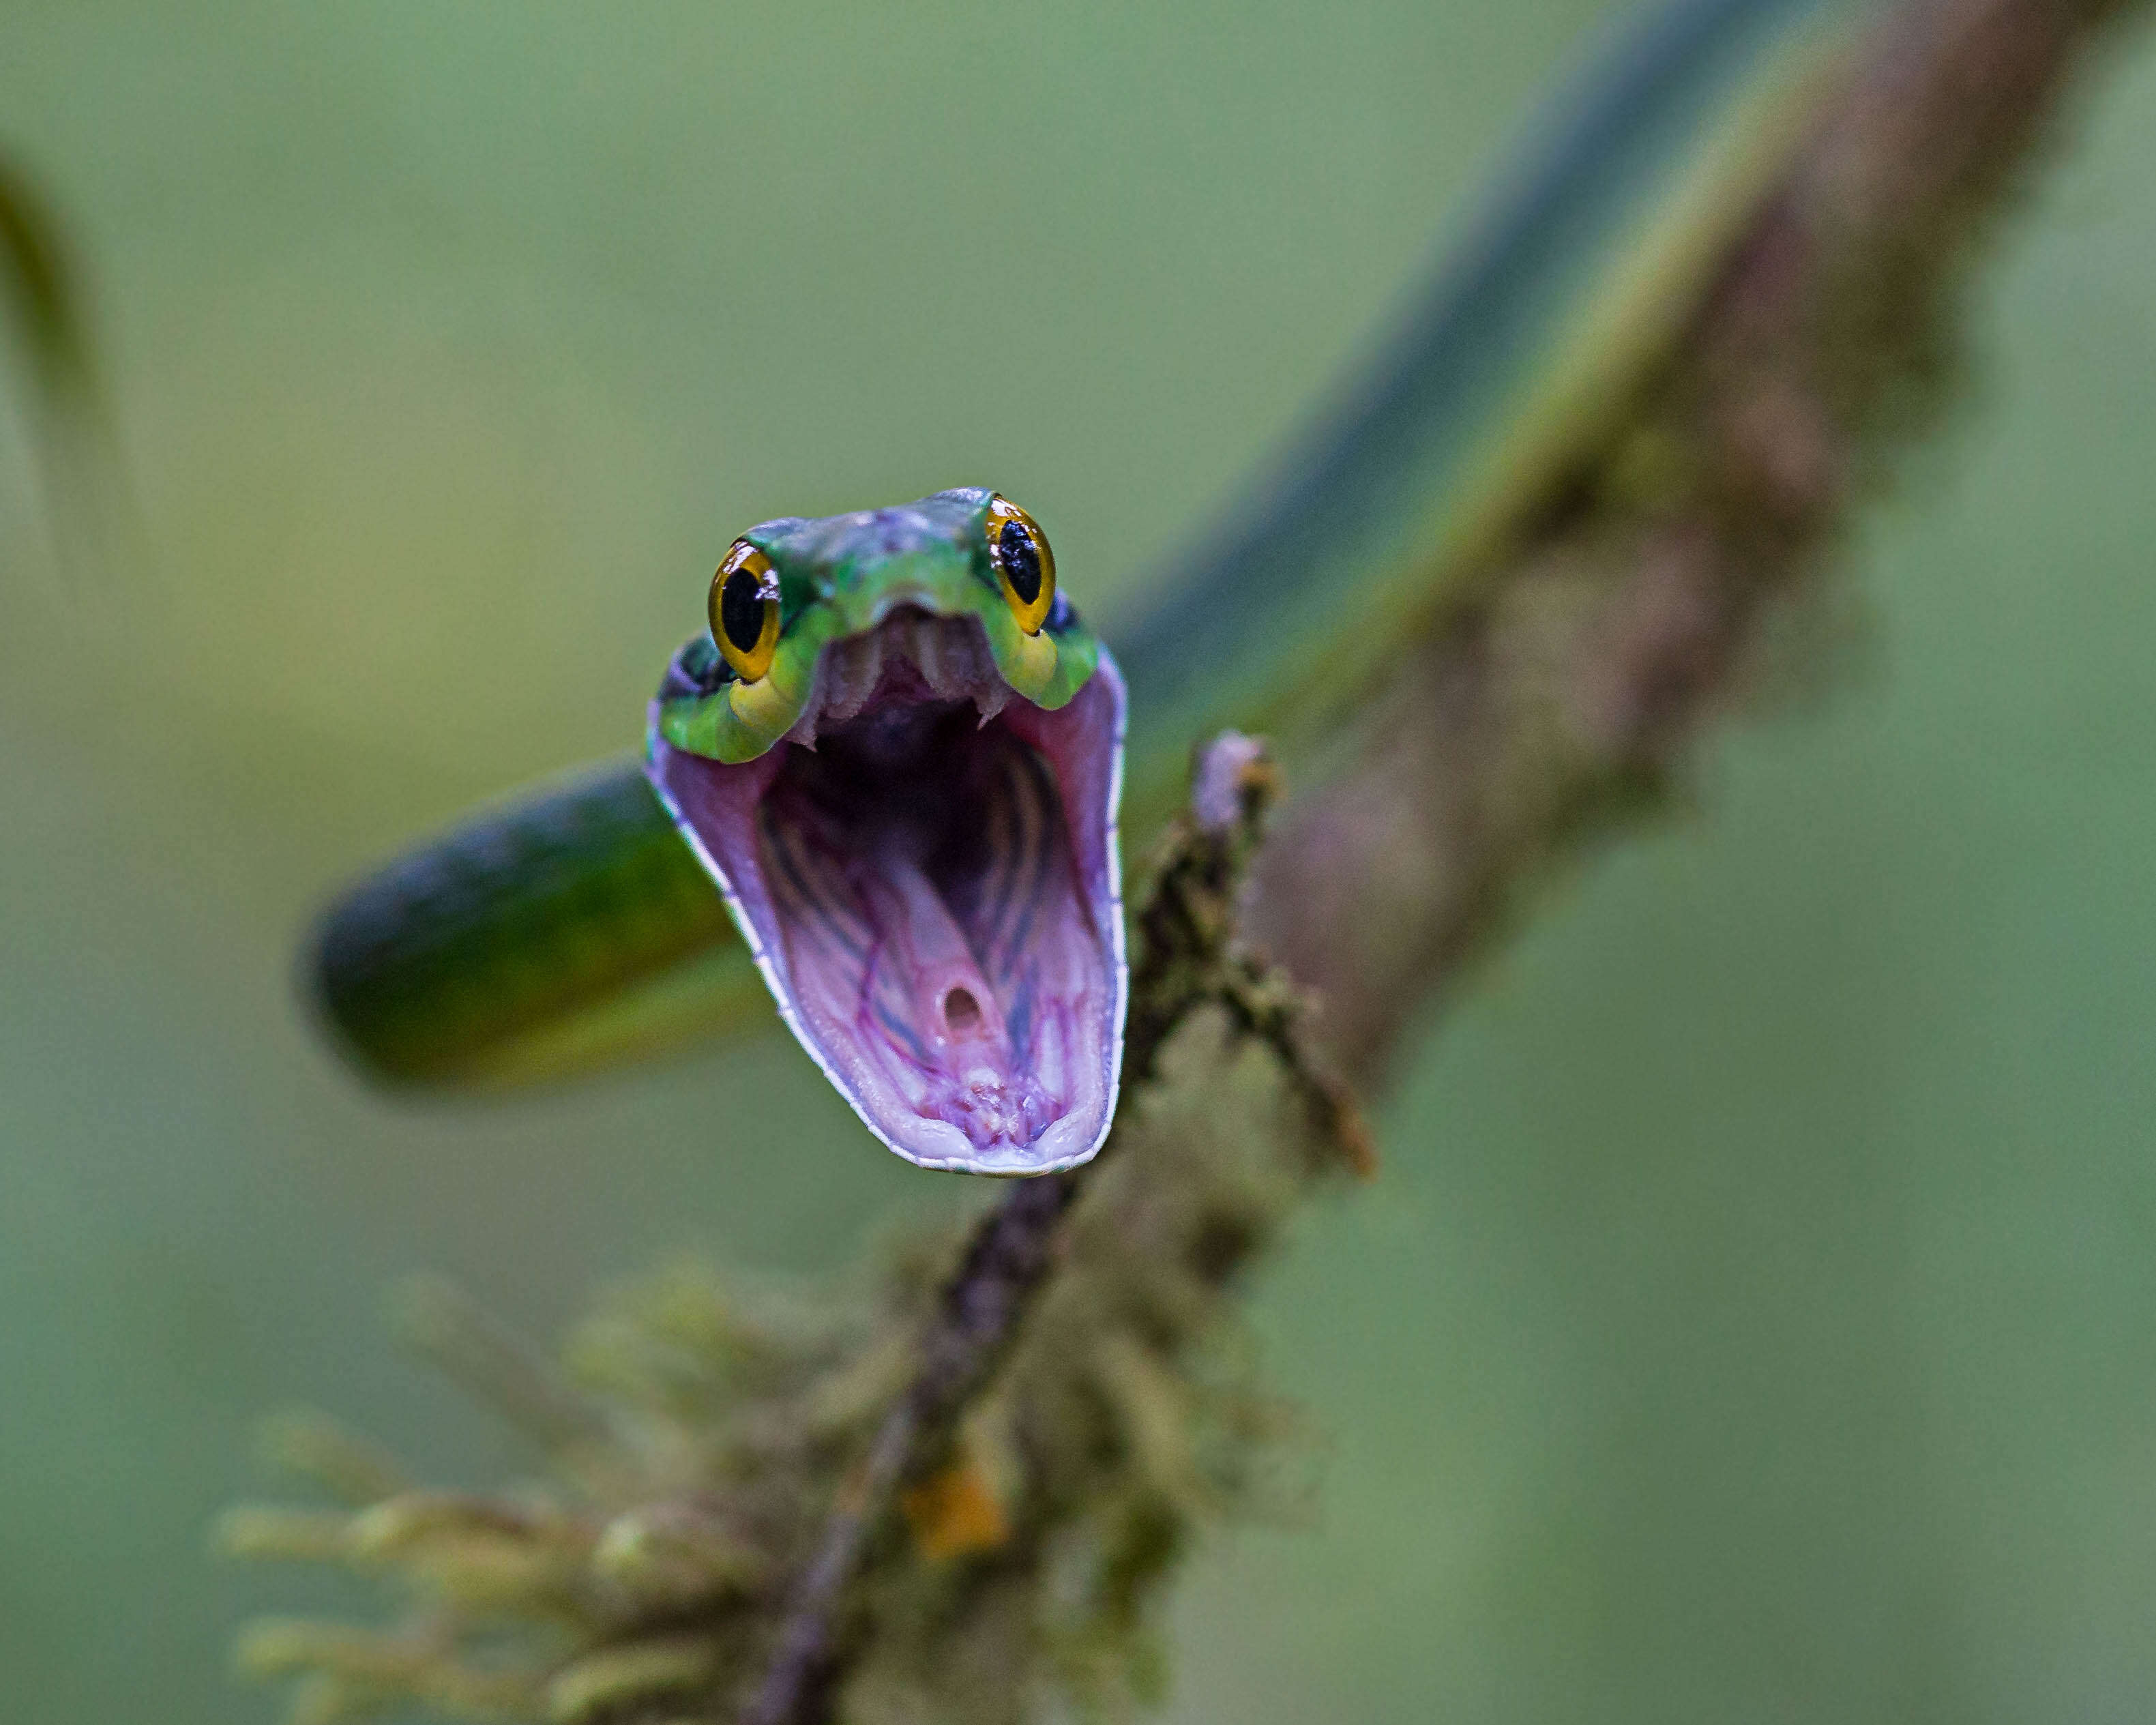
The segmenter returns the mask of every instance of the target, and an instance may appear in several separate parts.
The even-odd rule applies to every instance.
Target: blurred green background
[[[54,567],[20,418],[0,422],[0,1713],[24,1721],[269,1719],[276,1698],[228,1686],[227,1634],[246,1612],[321,1601],[315,1579],[220,1568],[203,1549],[215,1508],[264,1485],[248,1449],[259,1414],[312,1401],[377,1432],[432,1478],[480,1483],[530,1461],[387,1338],[380,1292],[407,1271],[439,1269],[542,1335],[573,1316],[589,1286],[690,1249],[776,1272],[841,1266],[893,1213],[953,1203],[957,1186],[880,1153],[785,1043],[511,1106],[410,1108],[363,1095],[311,1040],[289,981],[304,920],[338,881],[475,798],[633,742],[656,672],[697,620],[712,556],[747,522],[992,482],[1049,523],[1069,583],[1101,619],[1368,334],[1541,89],[1605,18],[1594,1],[1278,5],[151,6],[13,0],[0,70],[0,144],[56,198],[87,259],[141,525],[130,567],[71,593]],[[1175,1720],[2127,1720],[2156,1712],[2156,58],[2131,48],[1973,300],[1978,373],[1950,427],[1851,549],[1865,641],[1826,698],[1723,736],[1706,759],[1698,811],[1584,870],[1430,1041],[1384,1117],[1385,1176],[1310,1218],[1255,1301],[1268,1368],[1327,1436],[1312,1525],[1214,1539],[1173,1604]]]

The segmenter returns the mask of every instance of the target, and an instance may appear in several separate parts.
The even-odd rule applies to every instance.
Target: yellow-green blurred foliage
[[[245,1435],[263,1408],[305,1400],[352,1415],[441,1479],[485,1482],[531,1461],[382,1339],[378,1288],[427,1266],[542,1332],[567,1321],[589,1286],[687,1247],[769,1273],[842,1265],[894,1210],[947,1209],[960,1191],[876,1151],[799,1055],[778,1042],[570,1095],[438,1110],[365,1096],[315,1046],[288,983],[296,932],[333,883],[472,798],[634,741],[650,681],[696,617],[713,553],[749,521],[991,482],[1049,524],[1069,587],[1111,624],[1133,580],[1280,431],[1398,293],[1532,94],[1599,18],[1594,4],[1282,7],[129,7],[21,0],[0,58],[0,144],[60,208],[81,248],[137,522],[131,560],[60,594],[21,417],[0,422],[0,1712],[28,1721],[264,1719],[275,1698],[228,1687],[226,1630],[249,1610],[346,1603],[203,1555],[212,1510],[254,1486]],[[1258,1301],[1270,1381],[1306,1401],[1333,1448],[1313,1529],[1236,1535],[1204,1558],[1178,1608],[1173,1719],[2000,1720],[2142,1717],[2156,1706],[2156,765],[2155,401],[2156,64],[2144,53],[2099,92],[2085,145],[2046,182],[1977,298],[1981,376],[1955,430],[1856,549],[1871,649],[1829,702],[1729,738],[1707,763],[1703,819],[1629,846],[1544,914],[1451,1019],[1384,1117],[1385,1176],[1306,1226]]]

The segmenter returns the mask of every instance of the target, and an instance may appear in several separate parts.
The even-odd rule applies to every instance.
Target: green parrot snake
[[[1536,489],[1586,452],[1667,346],[1779,160],[1810,75],[1863,14],[1821,0],[1684,0],[1620,34],[1549,106],[1515,170],[1358,372],[1190,551],[1155,573],[1107,650],[1060,588],[1047,532],[1017,504],[980,486],[824,519],[778,518],[745,531],[709,579],[706,624],[674,658],[649,709],[644,760],[603,768],[482,814],[365,880],[328,911],[312,948],[316,993],[337,1041],[372,1076],[409,1086],[503,1086],[579,1073],[778,1013],[875,1137],[922,1166],[999,1174],[1045,1173],[1090,1158],[1114,1119],[1127,988],[1117,835],[1126,728],[1135,741],[1126,823],[1141,837],[1161,819],[1190,742],[1228,724],[1264,732],[1290,755],[1311,761]]]

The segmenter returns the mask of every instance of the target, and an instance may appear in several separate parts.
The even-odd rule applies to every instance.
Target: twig
[[[841,1488],[815,1555],[798,1580],[783,1620],[770,1671],[742,1717],[747,1725],[803,1725],[827,1717],[829,1699],[845,1666],[857,1626],[847,1622],[847,1593],[904,1486],[930,1473],[947,1445],[955,1420],[1005,1355],[1026,1308],[1050,1267],[1057,1227],[1077,1195],[1087,1169],[1081,1168],[1022,1182],[981,1222],[959,1268],[942,1291],[915,1378],[880,1425],[867,1455]]]
[[[866,1455],[840,1489],[815,1553],[793,1589],[767,1676],[742,1716],[745,1725],[816,1725],[829,1717],[831,1700],[863,1631],[848,1597],[903,1490],[932,1473],[947,1452],[958,1418],[998,1369],[1055,1260],[1058,1229],[1091,1173],[1116,1147],[1115,1134],[1087,1166],[1019,1183],[980,1223],[921,1341],[918,1371],[880,1426]],[[1295,1003],[1234,947],[1235,916],[1243,871],[1255,850],[1277,782],[1259,743],[1230,732],[1199,752],[1190,808],[1165,837],[1137,922],[1142,954],[1133,971],[1123,1077],[1127,1091],[1150,1080],[1162,1043],[1202,999],[1220,999],[1245,1026],[1286,1051],[1291,1045]],[[1312,1079],[1309,1092],[1325,1120],[1364,1154],[1368,1142],[1342,1091]]]

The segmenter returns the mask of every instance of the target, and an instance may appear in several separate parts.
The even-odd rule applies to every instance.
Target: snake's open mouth
[[[1104,1139],[1114,1106],[1126,991],[1115,824],[1124,708],[1120,677],[1106,660],[1065,706],[1049,711],[1013,694],[996,670],[978,621],[906,608],[824,651],[810,700],[786,738],[756,759],[732,766],[678,750],[653,735],[652,778],[720,885],[789,1026],[862,1117],[898,1153],[924,1166],[1014,1174],[1043,1173],[1086,1160]]]

